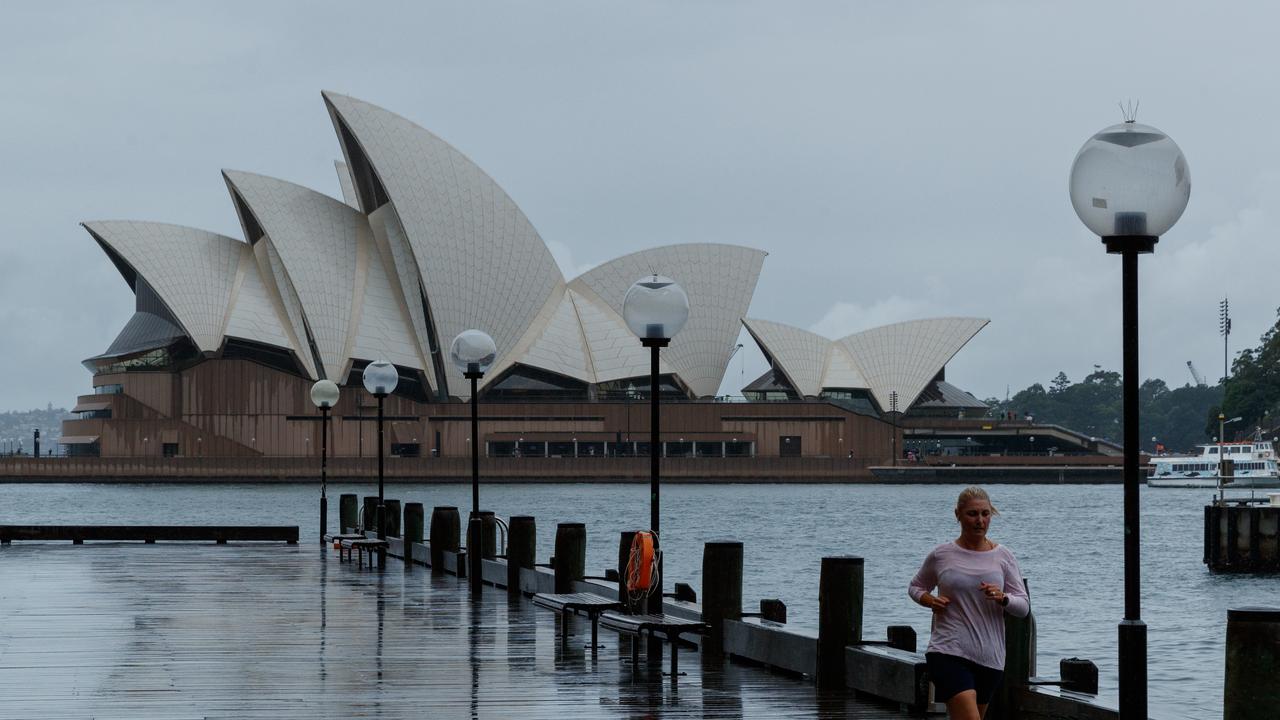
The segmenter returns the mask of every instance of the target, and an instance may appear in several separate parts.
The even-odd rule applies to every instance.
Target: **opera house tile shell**
[[[650,357],[622,320],[622,299],[633,281],[654,271],[676,279],[690,296],[689,322],[660,355],[664,397],[693,401],[713,399],[722,383],[742,325],[750,331],[796,399],[822,398],[826,389],[861,390],[879,413],[910,406],[938,378],[945,363],[987,322],[950,317],[885,326],[833,341],[787,325],[745,318],[767,253],[748,247],[703,243],[648,248],[602,264],[576,278],[566,279],[534,226],[498,184],[456,148],[400,115],[346,95],[322,93],[343,157],[336,163],[343,201],[280,179],[227,169],[223,176],[243,239],[175,225],[134,221],[90,221],[82,223],[134,291],[136,312],[106,351],[85,361],[99,395],[120,395],[107,410],[97,401],[64,431],[71,454],[193,454],[192,444],[207,454],[311,454],[310,440],[287,423],[310,411],[301,390],[317,379],[331,379],[355,396],[361,368],[378,358],[390,361],[401,374],[400,411],[415,418],[469,396],[469,385],[444,355],[456,334],[473,327],[493,336],[498,356],[478,389],[487,401],[609,403],[647,396]],[[405,448],[427,445],[441,453],[440,430],[400,428],[392,443]],[[358,419],[347,432],[359,434],[361,454],[366,440]],[[349,411],[362,413],[362,401],[347,400]]]

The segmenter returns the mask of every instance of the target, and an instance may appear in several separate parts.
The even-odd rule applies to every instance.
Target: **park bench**
[[[680,636],[686,634],[704,635],[707,630],[707,625],[700,621],[690,620],[663,614],[649,614],[629,615],[613,612],[604,612],[600,618],[601,624],[607,628],[637,638],[644,635],[666,641],[672,646],[671,659],[671,677],[678,677],[678,647],[681,642],[691,643],[687,640],[682,640]],[[633,667],[638,666],[639,642],[632,642],[632,655]]]
[[[535,605],[556,611],[561,615],[561,648],[567,647],[569,630],[568,623],[569,615],[586,615],[591,621],[591,646],[593,650],[598,647],[598,623],[600,615],[606,611],[622,609],[623,602],[591,593],[569,593],[563,594],[537,593],[532,599]]]
[[[374,539],[347,539],[341,541],[340,550],[340,562],[345,552],[345,560],[351,560],[354,551],[358,562],[358,567],[362,568],[365,554],[369,554],[369,561],[371,568],[374,564],[375,553],[388,548],[389,544],[386,540]]]

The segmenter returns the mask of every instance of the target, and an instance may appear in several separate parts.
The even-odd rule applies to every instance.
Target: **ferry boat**
[[[1234,475],[1224,486],[1232,488],[1280,488],[1280,473],[1277,469],[1277,457],[1272,442],[1255,435],[1254,440],[1199,445],[1199,455],[1171,455],[1152,457],[1149,462],[1150,470],[1147,482],[1149,487],[1200,488],[1219,488],[1219,461],[1224,458],[1234,461]]]

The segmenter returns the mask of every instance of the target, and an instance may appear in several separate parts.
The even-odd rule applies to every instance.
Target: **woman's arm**
[[[935,552],[931,551],[926,557],[921,567],[908,585],[908,593],[912,600],[927,607],[934,607],[933,596],[929,594],[937,585],[937,573]]]
[[[1022,573],[1015,557],[1006,548],[1004,567],[1004,584],[1003,591],[1008,601],[1004,611],[1016,617],[1026,617],[1030,612],[1029,597],[1022,578]]]

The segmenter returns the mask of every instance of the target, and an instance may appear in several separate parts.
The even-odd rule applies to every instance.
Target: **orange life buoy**
[[[655,542],[653,533],[646,531],[640,531],[635,534],[631,547],[628,565],[628,575],[626,579],[626,587],[628,592],[647,591],[653,586],[653,565],[655,550]]]

